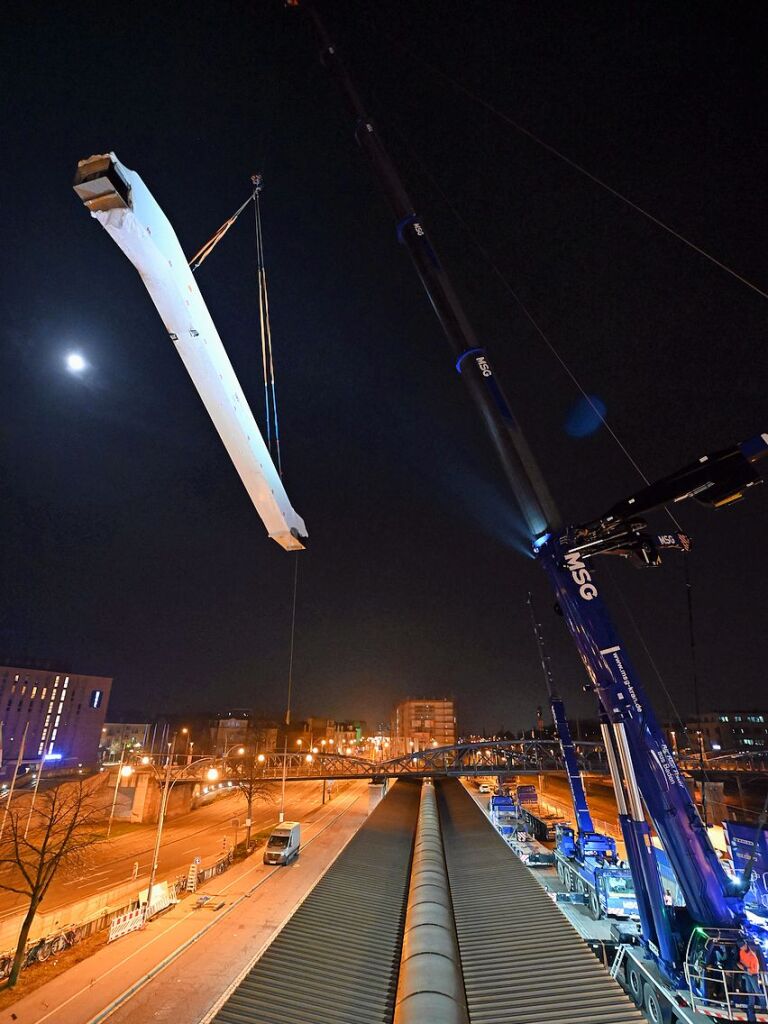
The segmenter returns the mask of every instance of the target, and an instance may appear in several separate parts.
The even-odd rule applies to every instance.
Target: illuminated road
[[[141,930],[107,946],[0,1013],[0,1024],[22,1021],[26,1024],[87,1024],[95,1019],[135,1024],[151,1021],[171,1021],[175,1024],[197,1024],[246,969],[311,889],[368,815],[368,788],[365,782],[353,782],[326,807],[314,799],[314,808],[302,817],[302,854],[287,868],[265,866],[258,853],[206,885],[203,891],[218,894],[223,905],[219,911],[195,910],[193,900],[185,900]],[[354,926],[354,908],[339,907],[339,918],[326,923],[330,942],[335,928]],[[309,797],[288,805],[294,815],[299,804],[313,800]]]
[[[87,875],[68,878],[62,873],[55,879],[44,904],[46,913],[125,884],[131,880],[135,862],[139,864],[138,880],[148,880],[156,829],[154,825],[134,826],[130,833],[97,844],[90,852],[90,862]],[[199,855],[206,864],[223,850],[224,837],[232,847],[236,833],[232,825],[233,818],[245,819],[245,798],[238,792],[219,798],[211,804],[165,822],[159,865],[159,879],[172,878],[187,871],[194,858]],[[322,782],[292,782],[286,788],[286,817],[301,819],[321,804]],[[277,820],[280,786],[273,786],[275,802],[259,802],[254,809],[254,832],[265,828]],[[26,904],[25,898],[3,891],[0,895],[0,920],[19,912]],[[239,840],[245,836],[242,826],[239,831]],[[342,790],[337,783],[337,794]]]

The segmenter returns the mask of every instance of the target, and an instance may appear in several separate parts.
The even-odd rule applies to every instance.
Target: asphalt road
[[[598,822],[606,822],[612,826],[612,830],[618,830],[618,813],[613,788],[610,780],[601,776],[586,776],[585,785],[590,812],[595,822],[596,827],[600,829]],[[569,785],[565,777],[557,775],[549,775],[544,778],[543,797],[564,805],[568,810],[569,816],[573,816],[573,808]]]
[[[133,878],[134,864],[138,862],[138,881],[148,882],[156,833],[156,825],[133,826],[130,832],[97,844],[89,851],[87,872],[67,877],[64,868],[54,880],[41,908],[46,913],[124,884]],[[218,798],[214,803],[165,822],[157,876],[161,880],[185,873],[197,855],[205,865],[223,851],[225,837],[231,849],[235,841],[234,817],[244,821],[246,806],[245,797],[238,791]],[[286,819],[300,819],[322,804],[322,782],[289,782],[286,789]],[[262,830],[277,821],[279,804],[280,786],[277,782],[274,786],[275,802],[258,802],[253,813],[254,831]],[[0,920],[18,913],[26,907],[26,898],[0,890]],[[237,837],[244,838],[242,826]]]
[[[198,1024],[266,947],[367,817],[369,796],[366,782],[354,781],[323,808],[317,800],[302,821],[302,846],[300,856],[288,867],[266,866],[258,853],[206,884],[202,891],[215,896],[217,909],[195,909],[195,899],[184,900],[142,928],[100,948],[96,953],[71,967],[0,1013],[0,1024],[89,1024],[108,1019],[111,1024],[140,1024],[169,1021],[173,1024]],[[328,941],[333,942],[333,928],[348,926],[346,919],[327,922]],[[295,812],[302,804],[301,798],[288,806]],[[343,918],[348,908],[339,908]]]

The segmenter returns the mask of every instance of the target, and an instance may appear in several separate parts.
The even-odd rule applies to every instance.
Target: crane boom
[[[487,427],[531,537],[537,538],[558,527],[560,517],[545,481],[494,372],[487,352],[476,335],[430,239],[426,227],[417,212],[364,104],[315,8],[298,0],[288,0],[288,6],[304,8],[312,19],[321,42],[323,62],[337,81],[355,119],[355,138],[370,161],[395,219],[397,238],[406,248],[453,352],[456,366]]]
[[[623,825],[635,884],[642,886],[641,905],[646,945],[675,985],[680,978],[680,940],[663,900],[658,870],[653,861],[641,798],[673,866],[692,921],[711,930],[743,928],[743,902],[722,868],[642,686],[601,599],[594,571],[586,568],[583,558],[610,552],[630,557],[639,565],[658,565],[660,547],[688,548],[688,539],[681,535],[654,539],[642,533],[644,521],[624,518],[624,504],[584,528],[562,529],[553,499],[493,371],[487,352],[480,346],[400,178],[319,15],[309,0],[287,0],[288,6],[306,9],[319,35],[323,61],[339,85],[353,113],[356,139],[371,163],[396,220],[398,239],[405,245],[454,353],[456,365],[483,417],[529,531],[533,553],[545,571],[599,703],[609,721],[619,757],[630,806]],[[676,501],[699,495],[714,508],[731,502],[760,480],[752,465],[768,454],[768,434],[761,434],[738,446],[699,461],[709,463],[703,474],[689,467],[642,495],[648,511],[671,493]],[[589,554],[579,550],[586,538]],[[620,537],[615,534],[617,517],[620,522]]]
[[[553,719],[565,765],[578,830],[581,835],[594,833],[594,827],[570,729],[563,702],[556,691],[542,630],[535,612],[532,595],[528,594],[528,600],[533,630],[536,641]]]
[[[294,511],[211,317],[170,222],[138,174],[123,166],[112,152],[80,161],[74,187],[80,198],[137,269],[255,507],[269,534],[285,550],[301,550],[308,534],[303,519]]]

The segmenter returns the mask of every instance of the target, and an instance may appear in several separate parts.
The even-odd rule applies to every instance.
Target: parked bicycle
[[[48,960],[50,956],[72,947],[83,938],[85,929],[81,927],[70,926],[54,936],[44,937],[36,940],[27,947],[22,964],[23,968],[36,963],[42,963]],[[14,958],[13,954],[8,953],[0,956],[0,980],[5,980],[11,973]]]

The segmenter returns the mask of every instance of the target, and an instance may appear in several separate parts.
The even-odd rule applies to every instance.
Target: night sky
[[[558,681],[572,713],[592,714],[580,667],[534,562],[520,552],[520,528],[504,479],[352,131],[344,103],[320,63],[309,23],[274,0],[249,3],[27,5],[16,9],[1,66],[4,101],[0,351],[3,573],[0,661],[46,659],[75,671],[115,675],[111,715],[245,706],[278,716],[286,686],[293,559],[267,537],[137,274],[70,189],[78,158],[110,150],[144,177],[191,256],[248,194],[251,172],[265,173],[263,208],[286,486],[310,532],[310,548],[300,556],[295,668],[296,710],[305,714],[387,720],[394,701],[407,695],[455,695],[463,729],[531,726],[544,693],[525,602],[529,588],[537,595]],[[605,430],[572,437],[578,392],[479,253],[441,192],[487,250],[648,476],[663,476],[702,454],[768,429],[765,325],[768,302],[548,153],[450,84],[451,78],[519,122],[765,290],[768,148],[765,115],[765,7],[757,4],[366,2],[328,6],[327,18],[494,363],[567,520],[587,520],[642,484]],[[767,705],[765,603],[768,488],[726,512],[681,507],[681,524],[696,540],[690,562],[702,707]],[[672,556],[661,570],[641,573],[620,562],[597,568],[660,715],[671,714],[644,643],[681,713],[693,708],[692,669],[682,564]],[[253,220],[249,212],[198,272],[198,282],[258,420],[263,421]],[[64,358],[76,348],[91,366],[80,378],[65,373]]]

